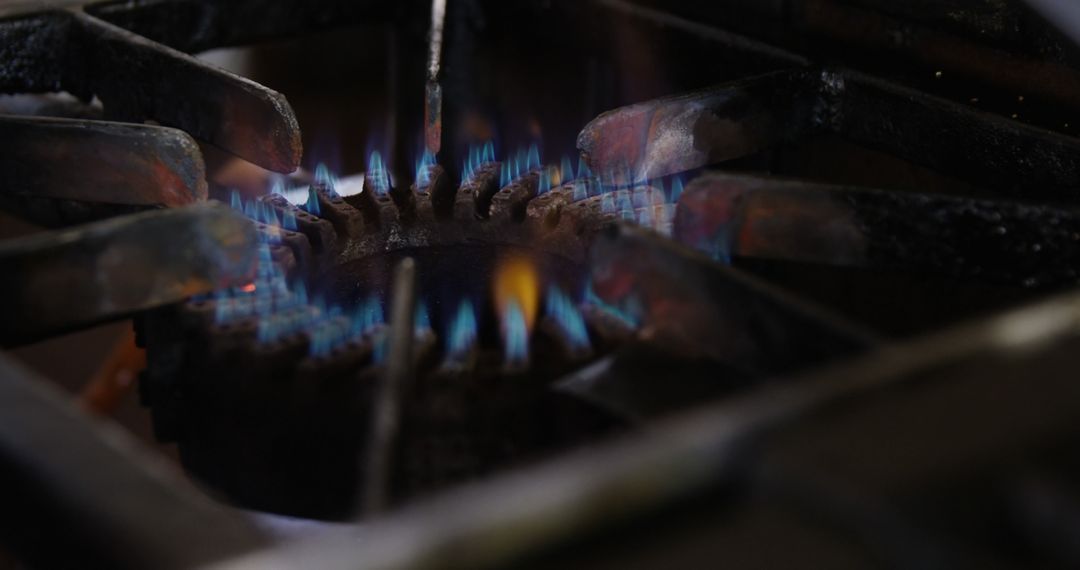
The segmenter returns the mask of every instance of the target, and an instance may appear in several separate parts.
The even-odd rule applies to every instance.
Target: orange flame
[[[563,173],[561,167],[556,166],[552,166],[549,171],[551,183],[551,187],[554,188],[561,185],[564,179],[569,177],[569,173]]]
[[[519,256],[510,258],[501,263],[496,273],[494,291],[496,307],[500,315],[500,319],[505,319],[505,313],[511,302],[516,302],[521,309],[527,326],[531,332],[539,309],[539,277],[534,263],[528,258]]]

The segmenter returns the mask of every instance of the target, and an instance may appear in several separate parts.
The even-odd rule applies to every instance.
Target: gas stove
[[[1080,143],[1072,133],[1080,74],[1068,9],[1054,4],[967,0],[900,6],[874,0],[521,2],[158,2],[15,2],[0,6],[0,92],[0,148],[0,207],[44,229],[0,242],[5,310],[0,337],[9,348],[129,318],[134,332],[116,358],[133,362],[139,401],[154,430],[152,443],[87,413],[12,356],[0,358],[0,477],[10,510],[0,527],[15,559],[43,567],[292,568],[535,566],[1073,566],[1077,388],[1069,372],[1080,333],[1080,211]],[[151,447],[176,445],[165,461]],[[114,387],[94,401],[123,398]]]

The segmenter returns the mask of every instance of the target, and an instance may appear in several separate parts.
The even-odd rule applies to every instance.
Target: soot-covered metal
[[[0,491],[0,537],[17,561],[43,567],[379,568],[608,566],[629,567],[1074,567],[1076,560],[1077,361],[1080,146],[1074,135],[1079,54],[1068,19],[1052,0],[895,5],[877,0],[496,2],[483,0],[397,2],[15,2],[0,9],[0,92],[37,95],[0,99],[0,205],[12,216],[54,228],[0,242],[1,342],[12,347],[106,321],[131,318],[144,362],[137,390],[157,443],[175,444],[175,461],[148,456],[146,444],[91,418],[8,355],[0,356]],[[373,129],[365,149],[328,145],[315,119],[351,83],[361,98],[329,113],[341,133],[354,121]],[[357,77],[286,77],[285,70],[332,69],[336,60],[361,62]],[[208,64],[203,57],[240,64],[250,78]]]

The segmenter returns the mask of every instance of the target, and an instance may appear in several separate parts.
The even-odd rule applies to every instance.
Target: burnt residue
[[[77,7],[34,13],[22,13],[0,21],[0,92],[36,92],[65,90],[87,100],[96,95],[103,101],[107,118],[138,123],[150,118],[163,125],[181,128],[198,138],[266,168],[289,173],[299,165],[301,150],[299,127],[291,107],[281,94],[226,72],[89,15]]]
[[[691,21],[703,29],[712,26],[751,36],[780,48],[793,49],[816,62],[834,62],[906,84],[967,106],[1004,115],[1018,113],[1020,120],[1067,133],[1077,114],[1080,89],[1080,48],[1022,0],[961,0],[896,2],[888,0],[721,0],[705,3],[688,0],[639,0],[633,4],[651,5],[663,11],[662,17],[674,21]],[[726,59],[722,49],[710,54],[702,60]],[[760,58],[767,52],[758,48],[752,52]],[[1020,105],[1016,96],[1023,95],[1027,101]],[[689,82],[685,89],[700,86]]]
[[[1060,288],[1076,284],[1080,278],[1080,216],[1074,210],[1015,203],[960,199],[942,196],[899,194],[884,192],[849,191],[842,196],[851,207],[867,241],[867,258],[870,263],[938,272],[950,275],[1031,288]]]
[[[593,171],[620,183],[624,183],[683,172],[703,166],[750,155],[805,134],[812,126],[812,105],[816,89],[807,71],[796,70],[772,73],[686,94],[662,98],[605,112],[584,127],[578,137],[577,146],[583,158]]]
[[[972,181],[994,195],[1027,201],[1042,200],[1059,203],[1076,203],[1080,197],[1080,140],[973,110],[890,83],[851,72],[842,72],[845,78],[837,133],[860,144],[881,150],[945,174]]]
[[[152,42],[82,13],[75,13],[78,50],[68,50],[68,80],[98,94],[104,103],[107,116],[122,120],[139,120],[150,117],[162,124],[182,128],[198,138],[271,170],[290,173],[300,164],[301,148],[299,128],[294,114],[281,94],[201,62],[194,58]]]
[[[188,135],[179,130],[155,126],[61,119],[7,117],[0,119],[0,191],[12,195],[25,195],[83,202],[135,206],[179,206],[207,199],[204,162],[197,145]]]
[[[456,210],[460,210],[457,215],[465,219],[473,217],[480,219],[489,218],[492,199],[499,190],[500,174],[501,163],[494,162],[481,165],[469,180],[464,183],[458,193]],[[468,211],[471,206],[472,212]]]
[[[428,185],[423,191],[428,193],[434,217],[444,221],[453,218],[455,200],[458,187],[451,181],[450,176],[442,166],[438,165],[429,166],[427,175]]]
[[[676,239],[707,254],[892,270],[905,270],[1026,288],[1062,288],[1076,283],[1080,266],[1080,214],[1070,208],[910,192],[889,192],[870,189],[819,184],[763,176],[708,173],[691,182],[681,200],[675,227]]]
[[[14,194],[0,193],[0,209],[13,214],[26,221],[46,228],[57,229],[98,221],[159,208],[159,206],[114,204],[42,197],[28,194]]]
[[[524,220],[528,203],[537,195],[540,173],[535,171],[521,175],[519,179],[514,181],[506,187],[502,189],[492,197],[490,208],[490,217],[507,217],[516,222],[520,222]]]
[[[88,6],[87,11],[97,17],[160,43],[185,52],[196,52],[214,48],[253,43],[279,37],[294,35],[309,31],[323,30],[389,19],[397,9],[383,2],[346,0],[319,0],[303,2],[277,2],[271,3],[249,0],[222,2],[105,2]],[[235,22],[245,22],[241,27]]]
[[[52,12],[18,19],[0,20],[0,92],[5,93],[60,91],[62,87],[63,77],[63,59],[72,22],[70,17],[64,12]]]
[[[1076,204],[1080,182],[1080,140],[980,112],[888,82],[840,68],[781,72],[688,94],[641,103],[602,114],[581,130],[579,148],[593,170],[619,181],[625,172],[639,180],[751,156],[786,144],[807,145],[820,135],[835,135],[859,145],[976,185],[984,196]]]
[[[73,229],[38,234],[0,245],[0,274],[11,277],[0,281],[5,317],[0,334],[0,343],[9,344],[25,342],[94,323],[122,318],[133,312],[178,301],[196,293],[245,282],[254,268],[256,231],[237,214],[220,205],[199,205],[186,208],[168,209],[94,223]]]
[[[641,321],[651,340],[686,358],[711,358],[754,375],[772,375],[855,353],[876,344],[876,335],[812,305],[805,304],[738,270],[710,262],[707,258],[640,229],[625,225],[613,226],[594,241],[591,253],[591,274],[597,294],[607,303],[624,308]]]

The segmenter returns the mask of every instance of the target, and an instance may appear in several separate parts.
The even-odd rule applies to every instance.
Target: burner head
[[[143,393],[153,409],[159,435],[177,441],[185,468],[238,503],[256,509],[315,518],[339,519],[354,515],[365,476],[358,468],[372,444],[371,420],[380,380],[387,372],[390,327],[385,321],[395,297],[390,269],[406,258],[415,264],[415,287],[418,294],[411,365],[415,375],[402,397],[400,438],[394,449],[389,492],[396,502],[515,465],[525,464],[628,427],[628,418],[553,387],[557,380],[618,348],[633,329],[596,311],[583,311],[576,300],[588,286],[587,242],[617,215],[589,208],[527,216],[527,206],[539,189],[540,168],[533,168],[499,188],[500,164],[478,163],[460,189],[454,188],[439,165],[421,165],[418,185],[394,189],[374,161],[361,193],[341,197],[328,176],[312,184],[300,206],[275,193],[247,203],[237,196],[232,206],[248,214],[263,238],[258,275],[250,285],[202,297],[146,317],[143,326],[152,365]],[[573,203],[574,182],[547,192],[545,203],[560,209]],[[553,214],[563,219],[552,228]]]

